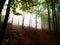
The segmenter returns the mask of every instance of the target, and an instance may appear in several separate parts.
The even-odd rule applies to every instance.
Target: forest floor
[[[12,26],[10,26],[10,29],[9,28],[5,36],[6,39],[10,39],[12,41],[10,42],[11,44],[10,45],[60,45],[60,38],[59,38],[60,37],[54,34],[54,32],[50,32],[44,29],[44,30],[38,29],[36,30],[34,28],[31,27],[29,28],[29,27],[24,27],[23,31],[22,29],[20,29],[19,27],[22,27],[22,26],[13,26],[13,28],[11,28]],[[6,43],[4,42],[5,45],[7,45]],[[13,41],[13,40],[15,40]],[[15,41],[15,42],[14,42]],[[12,42],[12,43],[11,43]],[[8,45],[9,45],[9,44]]]

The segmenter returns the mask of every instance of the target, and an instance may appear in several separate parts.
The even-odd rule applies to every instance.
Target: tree
[[[60,0],[56,1],[56,5],[55,3],[56,8],[56,12],[57,20],[57,24],[58,32],[60,32],[60,17],[59,19],[60,15]]]
[[[23,14],[22,21],[22,30],[24,30],[24,16]]]
[[[0,15],[1,13],[6,0],[0,0]]]
[[[50,22],[51,24],[50,19],[50,7],[49,0],[46,0],[47,5],[48,15],[48,21],[49,31],[51,31],[51,25]]]
[[[1,26],[1,13],[6,0],[0,0],[0,28]]]
[[[11,8],[13,12],[14,15],[17,15],[16,9],[18,6],[19,10],[26,11],[28,12],[31,8],[32,10],[32,7],[36,6],[35,5],[33,0],[12,0],[12,3]],[[22,24],[22,28],[24,31],[24,14],[23,17]],[[14,3],[14,4],[13,5],[13,3]],[[20,13],[19,14],[20,16]]]
[[[5,30],[7,25],[7,23],[9,16],[10,12],[10,8],[11,0],[9,0],[6,12],[6,15],[4,20],[3,25],[1,29],[0,38],[0,45],[2,44],[2,40],[3,40],[5,34]]]
[[[57,32],[58,31],[57,26],[57,21],[56,12],[56,8],[55,10],[56,6],[55,8],[56,4],[55,6],[56,0],[51,0],[52,12],[52,16],[53,24],[54,32]]]

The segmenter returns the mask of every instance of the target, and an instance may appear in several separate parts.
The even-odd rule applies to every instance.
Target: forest
[[[59,18],[60,14],[60,0],[0,0],[0,45],[60,45],[60,16]]]

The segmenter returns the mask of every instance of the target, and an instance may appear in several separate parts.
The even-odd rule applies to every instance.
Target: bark
[[[58,32],[60,32],[59,29],[60,31],[60,17],[59,19],[60,15],[59,17],[59,11],[57,11],[57,27],[58,25],[57,29],[58,27]]]
[[[49,31],[51,31],[51,26],[50,21],[51,23],[50,19],[50,15],[49,4],[48,5],[49,1],[47,0],[47,4],[48,16],[48,21]]]
[[[51,0],[52,11],[52,15],[53,23],[53,28],[54,32],[57,32],[57,19],[56,15],[55,4],[55,0]]]
[[[6,9],[6,14],[3,24],[0,35],[0,45],[2,44],[2,41],[4,37],[6,28],[7,26],[7,24],[10,12],[10,8],[11,0],[8,1],[7,11]]]
[[[1,26],[1,13],[6,0],[0,0],[0,28]]]
[[[1,13],[6,0],[0,0],[0,15]]]

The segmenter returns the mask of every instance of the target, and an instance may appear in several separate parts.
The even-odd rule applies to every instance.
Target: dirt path
[[[10,26],[10,27],[6,33],[5,38],[3,41],[3,44],[1,45],[60,45],[60,38],[56,36],[53,32],[49,32],[45,30],[41,30],[41,29],[36,31],[34,28],[30,28],[30,30],[28,27],[23,30],[18,27],[14,26],[16,27],[10,28],[13,26]],[[7,40],[9,41],[6,41]]]

